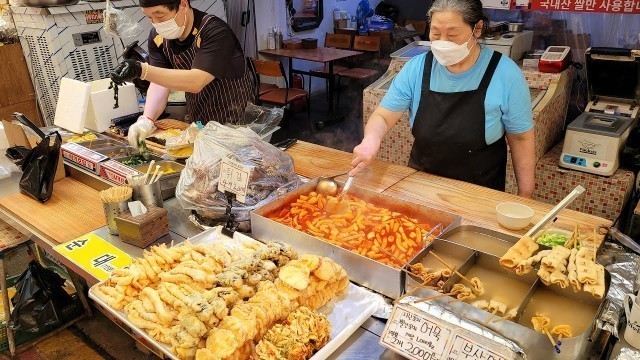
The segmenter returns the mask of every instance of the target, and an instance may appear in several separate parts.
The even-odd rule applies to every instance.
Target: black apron
[[[429,90],[433,58],[431,51],[426,56],[422,85],[421,100],[414,121],[412,131],[415,141],[410,155],[409,166],[415,169],[440,176],[472,183],[498,190],[505,191],[505,185],[507,154],[507,147],[504,135],[497,141],[489,145],[485,142],[485,95],[501,56],[499,52],[494,52],[478,88],[474,90],[454,93],[442,93]]]
[[[187,112],[191,122],[200,121],[204,124],[210,121],[216,121],[222,124],[236,123],[243,119],[245,109],[248,102],[253,102],[253,79],[249,69],[246,65],[244,76],[236,79],[216,78],[208,84],[198,93],[186,93]],[[174,69],[190,70],[195,57],[200,34],[207,24],[214,16],[205,14],[199,27],[199,31],[194,38],[190,48],[180,53],[174,53],[166,42],[171,40],[164,39],[165,44],[162,48],[163,53],[170,61]]]

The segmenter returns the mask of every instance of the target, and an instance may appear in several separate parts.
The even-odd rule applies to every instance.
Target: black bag
[[[12,114],[18,121],[32,129],[42,140],[26,154],[21,165],[23,173],[19,183],[19,187],[21,192],[32,197],[40,202],[46,202],[51,197],[57,168],[58,167],[59,155],[62,142],[61,136],[56,132],[46,135],[34,124],[22,114],[18,113]]]
[[[12,300],[14,307],[10,317],[10,326],[15,331],[38,333],[45,332],[58,326],[67,321],[63,310],[74,302],[72,297],[63,289],[65,280],[52,270],[45,268],[36,260],[32,260],[27,269],[19,278],[16,284],[16,292]]]
[[[5,156],[16,165],[20,167],[24,160],[26,156],[30,151],[31,150],[23,146],[14,146],[9,148],[5,151]]]

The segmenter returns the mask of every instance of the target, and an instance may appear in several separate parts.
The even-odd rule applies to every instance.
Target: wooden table
[[[349,171],[352,167],[351,165],[352,155],[346,152],[324,147],[315,144],[299,141],[287,151],[294,158],[295,172],[298,174],[308,178],[314,178],[322,176],[329,177]],[[358,174],[354,182],[355,186],[380,193],[387,189],[401,180],[417,171],[410,168],[381,161],[375,161],[367,170]],[[335,179],[340,182],[345,182],[348,176],[344,175]]]
[[[296,70],[293,67],[293,60],[296,59],[328,64],[328,73],[325,77],[315,72],[313,76],[327,78],[329,81],[329,121],[324,122],[322,121],[316,124],[317,128],[321,129],[326,125],[336,123],[342,120],[343,116],[335,114],[333,104],[333,95],[335,87],[334,76],[334,62],[338,60],[344,59],[362,54],[363,52],[331,48],[319,47],[315,49],[285,49],[261,50],[260,54],[280,57],[289,58],[289,79],[292,79],[293,74],[296,73],[307,75],[311,75],[308,71]]]
[[[471,224],[517,236],[523,236],[529,228],[519,231],[512,231],[502,227],[497,223],[496,205],[502,202],[518,202],[531,207],[535,212],[531,227],[555,206],[468,183],[419,172],[405,166],[395,165],[376,160],[367,173],[360,175],[356,178],[355,185],[393,197],[462,215],[464,224]],[[286,151],[295,159],[296,173],[311,178],[338,174],[349,169],[352,154],[305,142],[299,142]],[[572,210],[565,209],[560,212],[555,227],[572,231],[576,223],[583,232],[591,232],[601,226],[611,227],[612,222],[606,219]]]

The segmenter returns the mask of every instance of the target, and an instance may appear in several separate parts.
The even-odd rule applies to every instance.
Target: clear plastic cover
[[[198,211],[201,216],[214,219],[224,215],[227,203],[224,193],[218,191],[218,182],[221,160],[228,155],[241,164],[253,168],[250,175],[246,200],[244,204],[234,200],[232,211],[236,216],[236,221],[247,221],[251,211],[267,203],[300,185],[301,181],[294,171],[293,159],[287,154],[268,143],[261,140],[258,134],[246,127],[233,128],[214,122],[209,122],[195,140],[193,154],[187,161],[176,189],[176,197],[185,209]]]
[[[273,130],[281,121],[284,115],[284,108],[268,108],[248,103],[241,123],[235,127],[243,126],[247,126],[261,137]]]
[[[126,38],[136,37],[141,34],[143,30],[138,23],[133,21],[130,17],[126,15],[124,11],[116,8],[111,5],[108,0],[103,14],[104,22],[104,29],[107,34],[113,37]]]

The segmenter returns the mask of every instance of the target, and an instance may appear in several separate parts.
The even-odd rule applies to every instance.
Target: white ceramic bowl
[[[511,230],[520,230],[525,228],[530,224],[534,214],[534,210],[525,205],[511,202],[504,202],[506,203],[501,203],[496,206],[497,216],[499,224],[504,227]]]

